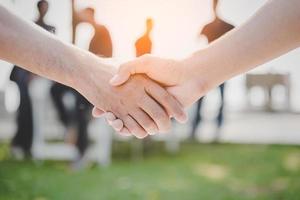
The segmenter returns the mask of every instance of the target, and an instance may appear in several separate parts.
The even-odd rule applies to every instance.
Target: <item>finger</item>
[[[113,130],[116,130],[118,132],[122,131],[121,130],[124,126],[123,121],[119,119],[115,119],[117,120],[112,121],[110,125],[115,129]]]
[[[119,134],[125,136],[132,136],[132,135],[129,130],[125,127],[124,127],[120,130]]]
[[[178,102],[176,98],[169,93],[163,88],[157,84],[153,84],[155,83],[148,85],[145,89],[147,93],[161,105],[167,112],[170,117],[173,117],[178,121],[182,123],[185,123],[187,120],[187,115],[182,105]]]
[[[96,118],[97,118],[101,117],[104,113],[104,111],[98,108],[94,107],[92,111],[92,116]]]
[[[144,65],[144,61],[143,57],[142,57],[132,61],[131,61],[121,65],[119,69],[117,74],[110,80],[110,84],[114,86],[116,86],[120,85],[124,83],[128,80],[130,76],[139,73],[147,73],[147,68],[145,64]]]
[[[140,139],[141,139],[147,136],[147,134],[145,130],[129,115],[125,115],[127,116],[123,117],[122,121],[123,121],[126,127],[129,131],[131,134]]]
[[[145,98],[137,105],[143,110],[153,119],[157,126],[159,130],[159,132],[167,132],[170,130],[171,126],[171,121],[168,115],[162,107],[154,100],[149,96],[146,94],[145,93]]]
[[[111,123],[113,121],[117,119],[117,117],[111,112],[106,112],[104,115],[104,116],[107,121],[107,122]]]
[[[109,112],[108,112],[104,115],[105,117],[107,122],[114,130],[122,135],[126,135],[127,136],[131,135],[131,134],[128,129],[124,126],[124,124],[122,120],[117,118],[113,113]]]
[[[144,129],[148,134],[152,135],[158,132],[158,128],[154,121],[150,118],[148,114],[147,114],[141,109],[135,109],[137,110],[132,110],[130,111],[130,115],[134,118],[136,122],[138,122],[140,126],[144,128]]]

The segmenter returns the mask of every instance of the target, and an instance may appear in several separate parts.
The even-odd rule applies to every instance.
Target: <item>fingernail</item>
[[[118,132],[120,135],[128,137],[128,136],[132,136],[133,135],[127,132]]]
[[[117,85],[120,80],[120,76],[117,74],[118,75],[114,75],[110,80],[109,83],[112,85]]]
[[[148,132],[149,135],[155,135],[157,133],[155,132]]]
[[[188,117],[185,112],[184,114],[180,115],[177,117],[176,116],[176,120],[180,122],[181,123],[185,123],[188,121]]]
[[[136,135],[134,136],[138,139],[143,139],[147,137],[147,135]]]
[[[92,114],[94,118],[100,118],[102,116],[100,115]]]
[[[107,121],[111,121],[111,122],[115,120],[116,120],[116,116],[112,113],[106,113],[105,117]]]

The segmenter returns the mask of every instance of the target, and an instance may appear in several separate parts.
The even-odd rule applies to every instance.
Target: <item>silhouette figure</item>
[[[16,120],[17,124],[17,130],[15,135],[12,141],[12,149],[13,153],[20,154],[18,156],[30,156],[31,154],[30,150],[32,145],[33,135],[33,119],[31,98],[29,94],[29,90],[28,86],[33,76],[33,74],[17,66],[14,66],[10,76],[10,80],[14,81],[17,85],[20,93],[20,104],[19,106]],[[55,27],[49,25],[45,23],[44,18],[48,11],[48,2],[45,0],[40,0],[37,4],[39,14],[38,18],[35,23],[51,33],[55,33]]]
[[[137,40],[135,44],[136,52],[136,57],[142,56],[142,55],[146,54],[150,54],[152,50],[152,44],[150,36],[153,26],[153,20],[150,18],[149,17],[146,21],[146,31],[142,37]]]
[[[39,12],[39,16],[36,22],[35,23],[43,28],[48,31],[52,33],[55,33],[56,29],[54,26],[49,25],[44,22],[44,18],[48,11],[49,5],[47,1],[45,0],[41,0],[37,3],[37,7]]]
[[[206,25],[203,29],[201,33],[201,35],[205,35],[207,38],[209,43],[210,43],[219,38],[234,28],[234,26],[226,22],[219,18],[217,12],[218,0],[213,0],[213,8],[215,15],[216,16],[214,21]],[[224,120],[224,116],[223,112],[224,108],[224,101],[225,83],[224,83],[219,86],[221,99],[221,103],[217,117],[217,125],[219,129],[222,125]],[[195,138],[196,130],[201,121],[201,112],[202,104],[204,97],[203,97],[198,101],[197,105],[196,114],[192,127],[192,128],[191,138],[194,139]],[[217,134],[215,140],[217,140],[219,136]]]
[[[76,129],[77,136],[75,140],[75,143],[80,154],[80,156],[76,162],[74,163],[74,167],[79,168],[83,165],[82,159],[85,153],[88,146],[88,124],[90,120],[91,112],[92,105],[81,95],[76,91],[66,86],[62,85],[58,83],[54,83],[51,89],[52,98],[56,107],[58,111],[59,117],[63,125],[71,129]],[[77,12],[73,11],[74,20],[73,18],[74,31],[79,23],[86,22],[92,25],[95,31],[94,35],[91,40],[89,46],[89,51],[98,56],[103,57],[112,57],[112,42],[110,34],[107,28],[104,26],[95,22],[94,15],[95,12],[93,8],[87,8]],[[68,92],[72,94],[75,98],[76,104],[73,110],[67,109],[63,101],[63,97]],[[76,36],[74,33],[74,38]]]
[[[86,8],[76,14],[76,24],[83,22],[86,22],[92,25],[94,29],[95,33],[90,42],[89,47],[89,51],[101,57],[112,57],[113,50],[112,49],[112,42],[110,34],[108,30],[105,26],[100,24],[95,21],[95,10],[92,8]]]

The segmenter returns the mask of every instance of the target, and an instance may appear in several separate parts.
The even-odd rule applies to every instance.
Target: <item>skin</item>
[[[186,116],[182,107],[178,101],[162,87],[153,81],[141,75],[133,77],[125,84],[119,87],[113,87],[108,83],[115,73],[115,69],[111,66],[103,64],[103,60],[93,54],[61,41],[54,36],[35,25],[24,21],[12,14],[0,5],[0,59],[13,63],[41,76],[48,78],[74,88],[95,106],[99,108],[98,112],[109,111],[114,113],[123,122],[125,127],[138,138],[143,138],[149,133],[160,131],[165,132],[170,129],[170,117],[173,116],[181,121],[185,120]]]
[[[276,58],[300,46],[300,27],[299,23],[300,15],[300,0],[270,0],[251,18],[242,25],[211,44],[210,46],[203,50],[196,52],[189,57],[183,60],[172,60],[148,56],[142,57],[121,66],[117,75],[111,80],[111,84],[115,86],[123,84],[131,75],[138,74],[144,74],[162,84],[173,87],[167,89],[180,101],[183,106],[187,107],[199,99],[208,91],[216,87],[223,82],[235,76],[248,71],[266,62]],[[117,118],[114,119],[110,116],[108,120],[113,120],[109,122],[112,126]],[[193,91],[193,96],[187,91]],[[120,126],[114,128],[119,131]],[[113,113],[108,114],[113,116]]]

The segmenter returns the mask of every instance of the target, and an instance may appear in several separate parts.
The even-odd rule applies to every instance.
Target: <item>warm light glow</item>
[[[127,0],[121,1],[117,0],[103,1],[99,0],[94,2],[94,6],[96,10],[97,21],[106,25],[109,29],[113,38],[114,46],[114,53],[115,57],[126,59],[133,57],[135,55],[134,46],[135,40],[145,32],[145,20],[149,17],[153,18],[154,24],[152,35],[153,49],[152,53],[170,57],[182,57],[196,49],[198,49],[200,44],[198,34],[202,26],[211,19],[211,15],[210,0],[153,0],[149,1],[133,0]],[[189,12],[190,10],[197,8],[198,12]]]
[[[211,9],[211,0],[75,0],[78,8],[83,8],[89,5],[95,7],[97,21],[106,25],[110,31],[113,41],[114,57],[118,59],[116,63],[133,58],[135,54],[134,47],[134,43],[139,36],[143,34],[145,27],[145,21],[148,16],[154,18],[154,27],[152,36],[153,44],[153,53],[162,56],[177,58],[181,58],[189,54],[195,50],[206,46],[206,39],[199,39],[198,35],[202,27],[207,23],[212,20]],[[219,13],[223,19],[233,24],[238,26],[252,16],[254,12],[262,6],[268,0],[220,0]],[[277,72],[290,72],[292,80],[292,106],[299,111],[300,108],[300,93],[295,91],[299,91],[300,82],[298,77],[300,73],[298,65],[299,61],[299,49],[298,49],[281,58],[255,70],[259,72],[266,72],[270,71],[270,66]],[[46,17],[47,23],[54,25],[57,29],[56,35],[61,39],[68,42],[71,42],[71,10],[70,4],[71,0],[49,0],[49,12]],[[1,0],[1,5],[7,7],[19,15],[24,19],[29,20],[35,20],[37,16],[36,3],[38,0],[15,1],[9,0]],[[227,106],[237,109],[245,105],[244,80],[239,77],[229,82],[227,86],[227,94],[234,92],[235,95],[228,95]],[[83,24],[78,29],[78,37],[77,44],[81,47],[86,49],[93,30],[88,24]],[[12,65],[0,61],[0,90],[5,88]],[[212,97],[207,103],[211,103],[212,107],[216,107]]]

